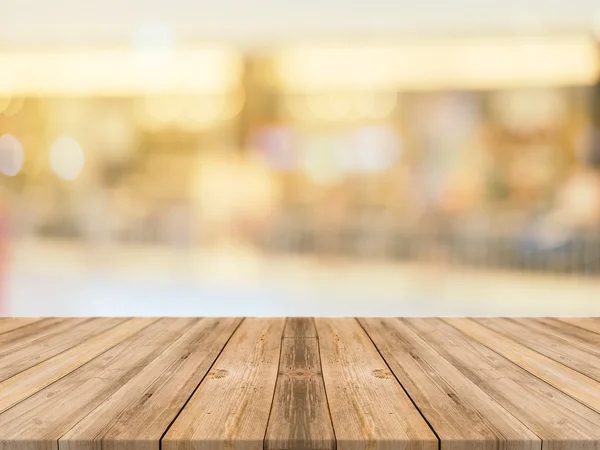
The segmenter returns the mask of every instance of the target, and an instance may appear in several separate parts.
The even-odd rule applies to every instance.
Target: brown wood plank
[[[304,318],[287,318],[286,325],[284,331],[284,337],[291,338],[316,338],[317,336],[316,330],[313,318]]]
[[[600,415],[578,401],[538,378],[504,357],[440,319],[415,319],[400,320],[411,328],[448,361],[542,439],[543,450],[565,450],[600,449]]]
[[[316,334],[313,319],[297,318],[287,318],[279,365],[279,373],[264,445],[265,450],[335,450],[335,440],[322,376],[318,341],[316,337],[305,337]]]
[[[541,441],[536,435],[445,359],[404,323],[394,318],[358,319],[410,397],[435,431],[440,440],[442,450],[522,449],[527,450],[541,449]]]
[[[473,319],[478,323],[519,343],[543,355],[591,378],[600,381],[600,347],[592,353],[572,342],[554,334],[547,328],[532,319],[521,321],[513,319]]]
[[[562,321],[556,318],[517,319],[514,321],[524,324],[532,324],[532,326],[543,331],[548,332],[567,341],[568,345],[572,345],[594,354],[600,355],[600,334],[596,333]]]
[[[5,380],[80,343],[82,341],[90,337],[103,332],[125,321],[125,318],[97,318],[81,321],[74,321],[73,325],[59,331],[50,333],[31,341],[26,345],[10,349],[0,349],[0,381]]]
[[[559,318],[560,321],[589,331],[595,333],[600,334],[600,318]]]
[[[262,450],[277,377],[280,352],[285,320],[281,318],[258,319],[252,318],[244,321],[234,334],[209,373],[164,437],[162,443],[162,450],[212,449],[243,450]]]
[[[0,450],[58,450],[58,440],[79,422],[148,366],[183,334],[188,328],[193,326],[197,319],[175,319],[146,320],[132,324],[136,326],[145,325],[136,333],[131,333],[114,346],[65,376],[9,409],[0,415]]]
[[[2,334],[25,326],[41,320],[41,318],[37,317],[24,317],[20,318],[0,318],[0,334]]]
[[[49,334],[63,331],[69,327],[87,320],[87,318],[77,318],[73,319],[65,318],[46,318],[18,328],[0,335],[0,351],[5,354],[26,346],[31,342],[48,335]]]
[[[600,412],[600,383],[564,365],[525,346],[470,319],[458,319],[444,319],[445,321],[469,336],[510,360],[534,375],[597,411]]]
[[[158,319],[134,318],[91,338],[66,351],[36,365],[0,383],[0,391],[2,395],[0,399],[0,412],[5,411],[12,406],[56,381],[149,325]]]
[[[181,337],[167,348],[153,361],[121,387],[108,399],[63,436],[59,442],[59,450],[89,450],[104,448],[127,450],[159,449],[160,439],[204,377],[230,337],[242,320],[238,318],[203,318],[186,327]]]
[[[374,450],[387,449],[392,450],[411,449],[434,450],[438,449],[438,441],[435,436],[392,374],[367,335],[355,319],[333,319],[317,318],[316,323],[321,352],[321,360],[323,373],[338,450]]]

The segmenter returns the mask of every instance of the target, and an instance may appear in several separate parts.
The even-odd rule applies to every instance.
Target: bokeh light
[[[17,138],[10,134],[5,134],[0,137],[0,172],[5,175],[13,177],[18,174],[22,167],[24,162],[24,154],[22,145]]]
[[[74,180],[79,176],[84,166],[85,158],[83,150],[79,143],[73,138],[67,136],[63,136],[54,141],[50,148],[50,165],[54,172],[61,178],[65,180]]]

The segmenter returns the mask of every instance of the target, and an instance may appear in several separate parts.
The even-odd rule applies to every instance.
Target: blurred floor
[[[268,316],[272,315],[395,316],[461,315],[476,316],[540,316],[549,315],[600,316],[600,280],[592,278],[470,269],[418,263],[400,263],[307,257],[267,256],[243,247],[228,247],[209,251],[181,250],[159,246],[128,246],[93,248],[67,241],[29,240],[13,243],[5,287],[3,315],[45,315],[66,316],[89,315],[231,315]]]

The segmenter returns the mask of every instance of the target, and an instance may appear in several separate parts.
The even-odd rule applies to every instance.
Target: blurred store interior
[[[600,315],[600,5],[590,1],[478,2],[471,0],[413,4],[382,0],[347,5],[331,0],[301,4],[228,0],[216,5],[179,0],[168,2],[103,2],[103,6],[87,1],[4,0],[0,17],[0,315]]]

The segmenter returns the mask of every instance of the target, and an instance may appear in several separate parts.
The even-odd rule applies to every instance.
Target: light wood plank
[[[470,319],[463,319],[457,318],[444,320],[467,335],[497,352],[534,375],[592,408],[600,413],[600,384],[596,381],[521,344],[477,323]]]
[[[286,325],[284,331],[284,337],[291,338],[316,338],[317,336],[316,330],[313,318],[287,318]]]
[[[447,360],[543,440],[543,450],[565,450],[600,449],[600,415],[573,398],[536,377],[507,359],[443,321],[438,319],[415,319],[400,320],[413,330]]]
[[[63,331],[72,324],[74,319],[78,323],[85,322],[86,318],[73,319],[63,318],[46,318],[18,328],[0,335],[0,352],[7,353],[23,347],[27,345],[31,342],[41,337],[57,331]]]
[[[109,398],[62,437],[59,442],[59,450],[92,450],[96,449],[131,450],[159,449],[160,439],[204,377],[241,320],[237,318],[204,318],[187,327],[181,337],[167,348],[154,360],[133,377]]]
[[[279,366],[279,373],[264,445],[265,450],[335,450],[335,439],[328,407],[321,369],[318,341],[316,337],[304,337],[316,334],[313,319],[297,318],[287,318]]]
[[[439,354],[408,326],[396,319],[374,319],[358,319],[408,394],[440,438],[442,450],[472,450],[495,449],[528,450],[541,449],[541,440],[530,430]]]
[[[545,327],[532,319],[521,321],[513,319],[495,319],[473,319],[478,323],[523,345],[536,352],[562,364],[595,380],[600,382],[600,355],[597,351],[600,347],[592,353],[572,342],[552,333]]]
[[[37,317],[25,317],[21,318],[0,318],[0,334],[2,334],[25,326],[41,320],[41,318]]]
[[[43,336],[33,340],[24,346],[17,346],[10,350],[0,349],[0,382],[7,379],[78,344],[82,341],[90,337],[108,330],[117,325],[124,322],[126,318],[98,318],[81,321],[73,321],[73,325],[64,329]]]
[[[162,450],[186,450],[190,449],[215,450],[263,450],[263,444],[277,377],[282,337],[285,320],[280,318],[263,319],[253,318],[244,320],[231,339],[207,376],[162,440]]]
[[[113,328],[93,337],[74,347],[18,374],[0,383],[0,391],[2,395],[0,399],[0,412],[5,411],[12,406],[56,381],[122,341],[135,334],[157,320],[148,318],[133,318]]]
[[[316,323],[321,352],[321,360],[324,379],[338,450],[396,450],[407,449],[436,450],[439,442],[392,374],[366,334],[355,319],[333,319],[317,318]]]
[[[567,341],[569,345],[573,345],[588,352],[600,355],[600,334],[596,333],[562,321],[556,318],[537,318],[535,319],[515,319],[518,323],[527,324],[532,323],[534,327],[546,332],[550,333]]]
[[[0,450],[58,450],[58,440],[97,407],[107,400],[125,384],[148,366],[183,334],[198,319],[166,319],[137,321],[136,327],[143,323],[146,325],[138,333],[129,333],[130,336],[82,366],[9,409],[0,415]]]
[[[589,331],[595,333],[600,334],[600,318],[559,318],[560,321]]]

